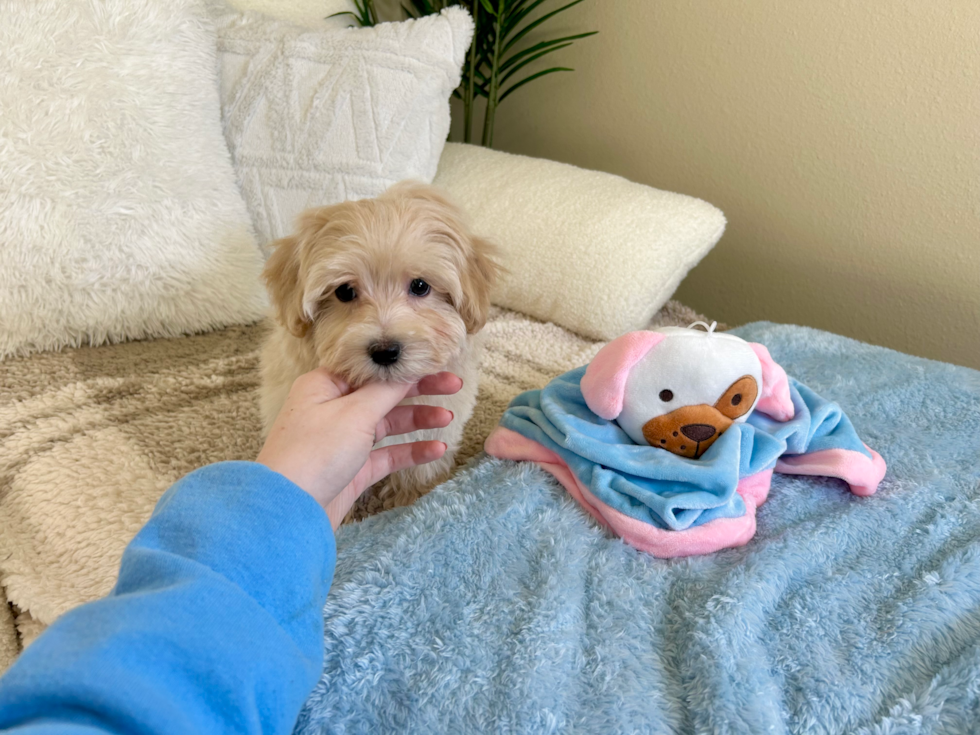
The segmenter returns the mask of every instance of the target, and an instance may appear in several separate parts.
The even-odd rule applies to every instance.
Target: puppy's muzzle
[[[391,366],[397,362],[401,353],[401,345],[396,342],[392,343],[376,343],[369,346],[368,351],[373,362],[380,366]]]

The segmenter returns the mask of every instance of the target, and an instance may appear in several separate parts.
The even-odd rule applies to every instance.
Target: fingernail
[[[451,409],[449,412],[451,416],[451,421],[454,420],[455,416],[453,411],[452,413]]]

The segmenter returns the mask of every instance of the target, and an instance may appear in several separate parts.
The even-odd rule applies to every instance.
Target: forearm
[[[29,647],[0,683],[0,728],[19,728],[23,731],[161,733],[186,732],[290,732],[301,706],[320,675],[322,663],[322,609],[333,573],[336,549],[326,515],[309,495],[278,474],[255,463],[225,463],[201,469],[178,482],[160,501],[150,520],[124,552],[118,584],[108,597],[67,613]]]

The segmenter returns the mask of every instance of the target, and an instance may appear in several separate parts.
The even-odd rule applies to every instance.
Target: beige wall
[[[980,368],[980,3],[975,0],[588,0],[567,13],[564,30],[598,29],[601,33],[560,54],[577,71],[534,83],[507,100],[498,115],[496,147],[616,173],[643,183],[704,198],[725,210],[730,225],[721,242],[681,286],[678,297],[714,317],[734,324],[759,319],[807,324],[920,355]]]

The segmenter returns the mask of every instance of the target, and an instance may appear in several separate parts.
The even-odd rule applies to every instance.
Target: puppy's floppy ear
[[[499,254],[497,247],[490,242],[477,237],[468,237],[470,246],[460,277],[462,292],[461,302],[457,307],[469,334],[474,334],[480,331],[487,321],[492,290],[502,269],[498,262]]]
[[[291,236],[278,240],[273,244],[274,250],[267,262],[262,275],[268,289],[279,322],[296,337],[304,337],[310,325],[303,308],[304,287],[300,278],[300,236]]]

